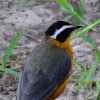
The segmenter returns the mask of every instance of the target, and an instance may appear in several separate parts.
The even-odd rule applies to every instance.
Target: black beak
[[[74,26],[73,29],[73,31],[81,27],[83,26]]]

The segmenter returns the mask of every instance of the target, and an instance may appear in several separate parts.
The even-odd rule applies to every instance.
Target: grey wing
[[[70,57],[68,55],[65,57],[66,58],[62,60],[55,65],[56,67],[51,71],[53,72],[47,73],[45,74],[40,71],[39,73],[35,74],[35,72],[27,71],[29,69],[24,68],[27,70],[25,72],[25,69],[22,75],[21,80],[19,85],[19,89],[18,90],[19,94],[17,98],[20,98],[16,100],[46,100],[49,96],[53,94],[60,85],[67,77],[70,71],[71,63]]]

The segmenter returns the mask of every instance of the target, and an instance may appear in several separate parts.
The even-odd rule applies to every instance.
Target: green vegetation
[[[2,65],[0,66],[0,70],[3,71],[4,71],[12,75],[17,78],[20,78],[20,74],[17,72],[9,68],[5,68],[7,67],[6,63],[7,63],[10,56],[14,48],[18,42],[24,31],[25,30],[21,29],[20,30],[18,34],[13,40],[9,47],[8,47],[6,52],[4,56],[2,61]],[[9,65],[10,65],[10,64],[9,63]]]

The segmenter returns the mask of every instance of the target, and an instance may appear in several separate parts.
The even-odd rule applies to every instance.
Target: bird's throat
[[[50,39],[54,44],[56,47],[65,48],[69,48],[67,47],[71,44],[69,44],[69,38],[71,37],[69,37],[66,39],[67,40],[62,43],[56,40],[57,39],[50,38]]]

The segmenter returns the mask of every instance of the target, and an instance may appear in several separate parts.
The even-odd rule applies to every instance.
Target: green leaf
[[[100,60],[98,59],[96,59],[88,74],[87,77],[87,86],[89,90],[90,88],[90,81],[92,77],[95,72],[95,71],[98,66],[100,62]]]
[[[78,16],[76,12],[70,4],[64,0],[56,0],[61,6],[62,4],[64,8],[65,6],[66,10],[67,8],[66,13],[67,11],[74,16]]]
[[[84,71],[83,74],[80,76],[78,84],[74,92],[75,94],[77,92],[82,85],[84,81],[86,74]]]
[[[63,5],[66,5],[68,3],[64,0],[56,0],[57,2]]]
[[[69,15],[65,17],[64,20],[64,21],[68,21],[72,16],[73,15]]]
[[[77,70],[73,72],[71,76],[71,77],[75,75],[76,74],[82,74],[84,72],[81,70]]]
[[[2,61],[2,65],[5,65],[7,62],[14,48],[18,42],[23,33],[24,30],[22,29],[21,28],[18,34],[13,40],[9,47],[8,47],[6,52],[4,56]]]
[[[80,17],[83,18],[83,0],[80,0],[78,11],[79,12],[77,12]],[[77,17],[77,23],[78,25],[82,25],[82,20],[81,19]],[[81,27],[80,29],[77,30],[80,31],[81,31]]]
[[[97,100],[100,100],[100,84],[98,79],[96,77],[96,87],[98,91],[98,93]]]
[[[95,51],[98,57],[98,58],[95,62],[91,69],[90,70],[88,75],[87,76],[87,86],[90,90],[90,81],[94,73],[100,62],[100,52],[94,41],[89,37],[84,35],[81,35],[80,37],[87,41],[87,42],[91,44],[91,45]]]
[[[13,70],[8,68],[5,68],[0,70],[8,73],[12,75],[18,79],[20,78],[20,74],[17,72]]]
[[[100,61],[100,52],[94,41],[89,37],[84,35],[81,35],[80,37],[85,40],[89,43],[90,43],[93,48],[95,51]]]
[[[79,9],[81,10],[77,12],[76,10],[73,9],[73,7],[67,1],[64,0],[56,0],[61,5],[65,6],[67,10],[66,10],[66,13],[68,11],[68,13],[70,13],[72,16],[75,16],[78,17],[79,20],[85,23],[85,24],[89,26],[89,24],[77,13],[80,12],[82,14],[83,12],[81,12],[83,10],[83,7],[80,6],[80,8]],[[80,3],[82,5],[83,1],[81,0]],[[96,29],[93,28],[93,30],[95,30],[96,32],[98,32]],[[73,37],[73,38],[76,38],[77,36]],[[79,30],[80,31],[80,29]],[[81,9],[80,8],[81,8]],[[84,31],[85,31],[85,30]]]
[[[86,71],[86,70],[82,65],[75,61],[74,60],[74,64],[79,67],[84,71]]]
[[[80,0],[78,11],[79,12],[77,12],[80,17],[82,18],[83,16],[83,0]],[[82,20],[78,18],[77,19],[77,23],[78,25],[82,25]]]
[[[65,12],[70,13],[70,10],[67,9],[66,6],[62,5],[60,5],[60,10],[61,12]]]
[[[99,92],[100,92],[100,84],[98,79],[96,79],[96,87]]]
[[[100,19],[98,20],[92,24],[90,25],[80,32],[79,32],[76,34],[72,36],[71,35],[70,41],[78,37],[86,32],[91,29],[98,24],[100,24]]]

